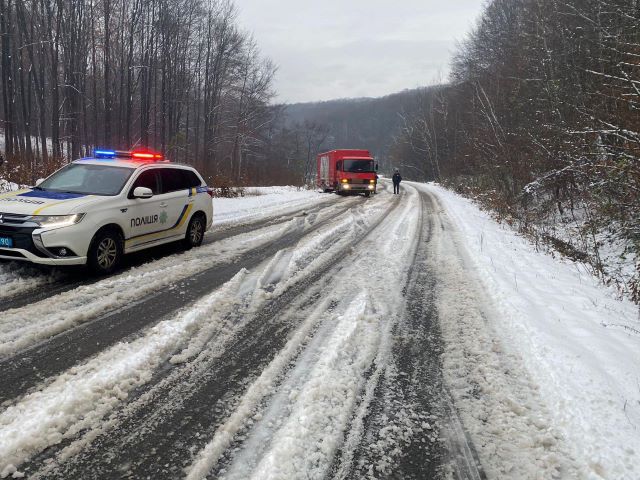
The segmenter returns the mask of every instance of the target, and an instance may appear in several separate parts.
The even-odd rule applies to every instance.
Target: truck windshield
[[[374,162],[371,160],[367,160],[363,159],[361,160],[355,159],[357,160],[344,160],[343,165],[343,172],[357,172],[361,173],[364,172],[368,173],[371,172],[375,172],[374,166]]]
[[[105,196],[113,196],[118,194],[122,189],[134,170],[132,168],[103,165],[71,164],[56,172],[39,185],[36,189],[48,191],[98,195]]]

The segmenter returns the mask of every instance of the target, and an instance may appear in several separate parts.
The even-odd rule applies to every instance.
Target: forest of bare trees
[[[236,7],[229,0],[0,0],[2,127],[6,156],[5,168],[11,169],[14,180],[33,181],[34,175],[48,172],[61,163],[88,154],[96,146],[126,149],[139,145],[155,148],[175,160],[196,165],[210,181],[241,183],[250,168],[264,157],[266,137],[273,112],[269,105],[275,68],[269,60],[262,58],[252,36],[238,28]]]
[[[397,160],[410,158],[412,163],[423,172],[422,178],[440,180],[480,199],[495,211],[538,239],[545,240],[572,256],[583,257],[600,272],[608,276],[602,257],[610,242],[624,246],[617,254],[640,260],[640,69],[640,3],[636,0],[493,0],[488,3],[475,30],[459,48],[454,60],[450,84],[434,88],[424,94],[419,111],[406,120],[403,131],[392,149]],[[640,301],[639,263],[634,279],[622,286]],[[580,226],[566,238],[562,238],[563,224]]]

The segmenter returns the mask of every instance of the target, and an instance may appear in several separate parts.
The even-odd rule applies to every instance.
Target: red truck
[[[334,191],[340,194],[357,193],[364,193],[367,197],[372,193],[376,193],[377,181],[377,165],[368,150],[342,149],[321,153],[317,157],[317,185],[326,192]]]

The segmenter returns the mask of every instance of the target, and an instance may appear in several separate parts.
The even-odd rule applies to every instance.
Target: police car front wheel
[[[122,237],[116,230],[105,230],[97,233],[93,240],[88,253],[88,264],[91,270],[98,274],[108,274],[113,272],[119,265],[123,255],[123,244]]]
[[[205,230],[206,230],[205,219],[203,215],[197,212],[191,219],[188,226],[184,242],[186,248],[198,247],[202,244]]]

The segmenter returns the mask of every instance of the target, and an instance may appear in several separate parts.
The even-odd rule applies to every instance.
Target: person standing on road
[[[394,173],[392,177],[392,180],[394,188],[394,194],[399,194],[400,189],[399,188],[402,178],[399,172],[399,168],[396,168]]]

